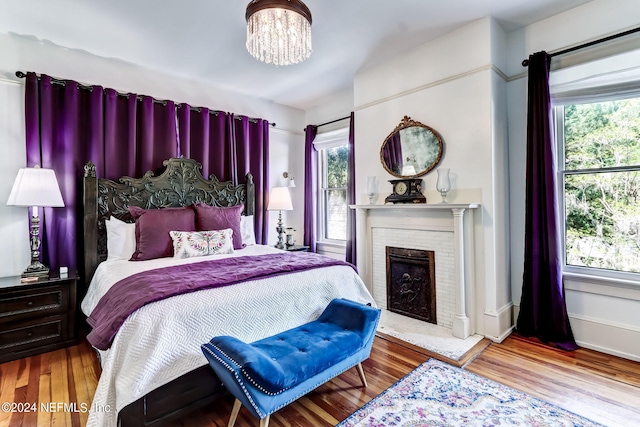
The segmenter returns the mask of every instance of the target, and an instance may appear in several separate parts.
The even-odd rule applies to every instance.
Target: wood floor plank
[[[0,400],[3,402],[7,402],[12,403],[16,401],[15,399],[16,385],[18,380],[18,376],[20,361],[12,361],[0,365],[1,366],[6,365],[6,369],[0,370]],[[16,418],[12,412],[0,411],[0,425],[12,425],[12,418],[14,418],[14,424]]]
[[[78,346],[75,346],[68,349],[68,371],[72,373],[73,386],[70,389],[70,396],[71,402],[75,402],[79,411],[77,415],[78,420],[76,425],[81,426],[87,425],[88,413],[84,411],[85,408],[89,408],[92,402],[93,394],[93,390],[88,389],[89,382],[83,380],[84,374],[84,367],[82,363],[82,358]]]
[[[67,367],[66,351],[63,349],[54,351],[51,353],[51,402],[55,404],[55,409],[51,409],[52,415],[52,425],[71,426],[71,420],[70,416],[71,412],[59,407],[58,404],[71,404],[69,389],[69,377]]]
[[[501,343],[488,345],[481,354],[466,365],[465,369],[612,427],[640,425],[640,363],[584,349],[573,352],[565,352],[513,335]],[[331,426],[345,418],[427,360],[429,356],[409,346],[376,337],[370,358],[362,363],[369,386],[363,389],[356,369],[349,370],[290,405],[272,415],[270,423],[271,427],[288,427]],[[100,373],[100,367],[95,353],[85,340],[77,346],[16,361],[0,364],[0,400],[7,401],[76,403],[91,402]],[[0,413],[0,426],[86,426],[87,413],[64,411],[57,413],[39,411],[35,413]],[[208,407],[200,409],[172,425],[187,427],[226,427],[233,403],[233,397],[227,397]],[[257,426],[258,422],[242,407],[235,426]]]
[[[30,361],[28,382],[26,386],[26,391],[24,399],[25,402],[35,403],[38,402],[39,388],[40,364],[41,357],[38,355],[27,359]],[[23,422],[25,426],[36,425],[37,421],[37,412],[26,412],[23,417]]]
[[[49,365],[50,357],[50,353],[42,354],[40,370],[39,383],[38,404],[43,403],[52,402],[51,393],[51,373]],[[52,424],[51,412],[41,411],[37,411],[37,426],[43,425],[44,426]]]

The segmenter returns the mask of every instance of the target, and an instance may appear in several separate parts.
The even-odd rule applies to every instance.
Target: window
[[[342,245],[346,244],[347,230],[347,214],[348,210],[347,199],[348,132],[348,128],[317,135],[314,145],[318,151],[318,208],[319,212],[318,219],[318,240]]]
[[[640,273],[640,98],[608,100],[601,102],[571,104],[555,107],[559,154],[558,159],[564,211],[565,264],[570,272],[572,267],[589,268],[627,273]]]

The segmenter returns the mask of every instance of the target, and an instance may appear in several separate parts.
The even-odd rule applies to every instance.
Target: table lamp
[[[40,219],[38,213],[38,207],[65,207],[58,184],[55,173],[52,169],[41,168],[37,165],[32,168],[22,168],[19,170],[8,200],[7,205],[32,207],[31,229],[30,233],[31,263],[22,274],[22,277],[30,277],[47,276],[49,273],[49,268],[40,262],[40,248],[41,242],[39,234],[40,225],[39,227]]]
[[[276,228],[278,235],[278,241],[275,247],[279,249],[284,249],[285,247],[284,241],[285,229],[282,222],[282,210],[293,210],[292,203],[288,187],[273,187],[270,192],[269,204],[267,209],[271,211],[274,210],[279,210],[278,224]]]

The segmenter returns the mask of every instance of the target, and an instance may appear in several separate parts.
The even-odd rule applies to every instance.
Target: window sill
[[[346,250],[346,242],[338,241],[325,240],[323,241],[319,241],[316,243],[317,251],[319,252],[323,252],[340,253],[344,254]]]
[[[640,301],[640,281],[631,280],[601,275],[565,271],[563,275],[566,290],[596,294]]]

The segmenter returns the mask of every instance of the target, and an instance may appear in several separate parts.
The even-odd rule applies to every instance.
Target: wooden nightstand
[[[283,250],[290,251],[305,251],[305,252],[309,250],[309,246],[298,245],[295,245],[291,246],[285,246],[285,249]]]
[[[0,278],[0,363],[66,347],[76,343],[76,292],[78,276],[75,272],[65,277],[52,276],[40,278],[36,281],[21,284],[19,276]]]

